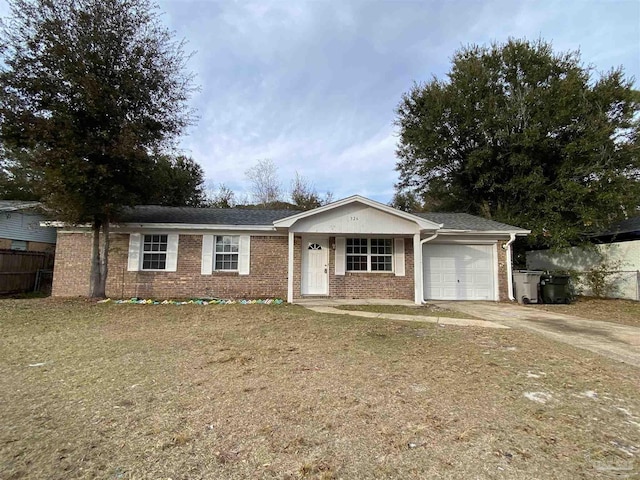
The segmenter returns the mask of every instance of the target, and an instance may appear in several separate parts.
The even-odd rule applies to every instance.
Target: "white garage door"
[[[466,245],[454,244],[450,245],[424,244],[423,248],[424,300],[495,300],[495,276],[494,257],[495,245]]]

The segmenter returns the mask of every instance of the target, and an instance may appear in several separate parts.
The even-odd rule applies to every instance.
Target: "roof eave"
[[[129,222],[127,223],[115,223],[111,225],[111,230],[135,230],[139,229],[168,230],[193,230],[238,231],[259,231],[272,232],[277,230],[273,225],[256,225],[202,224],[173,223],[143,222]],[[45,227],[85,229],[86,228],[91,228],[91,224],[84,224],[74,225],[58,221],[52,221],[50,222],[40,222],[41,226]]]
[[[529,234],[532,232],[529,230],[518,229],[516,230],[486,230],[454,229],[443,229],[438,232],[439,235],[449,235],[472,234],[495,235],[501,234],[506,235],[514,234],[517,236],[524,236]]]

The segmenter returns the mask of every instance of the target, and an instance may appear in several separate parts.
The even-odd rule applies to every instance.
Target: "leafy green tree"
[[[32,200],[36,201],[41,200],[37,188],[40,181],[39,175],[28,167],[23,161],[18,160],[19,156],[5,149],[0,146],[0,199],[5,200],[23,200],[28,201]]]
[[[200,207],[205,205],[204,178],[203,168],[192,159],[184,156],[173,157],[168,155],[159,155],[155,160],[153,179],[154,187],[150,196],[146,199],[146,203],[167,206],[179,206]]]
[[[389,206],[405,212],[414,213],[424,211],[424,206],[414,191],[399,191],[399,190],[394,193],[393,199],[389,202]]]
[[[153,187],[154,159],[150,152],[163,148],[182,131],[193,119],[187,104],[193,85],[191,75],[185,73],[184,43],[176,41],[160,21],[158,8],[149,0],[9,0],[11,11],[0,31],[0,139],[8,148],[25,153],[30,168],[41,176],[42,201],[62,219],[73,224],[90,223],[93,231],[90,295],[96,297],[105,296],[109,242],[109,227],[123,207],[144,202]]]
[[[638,149],[640,105],[631,79],[626,79],[621,67],[595,77],[593,69],[583,66],[578,52],[554,53],[550,44],[541,40],[533,42],[513,39],[490,47],[469,46],[455,53],[447,80],[435,79],[415,86],[403,96],[396,111],[400,136],[398,150],[399,190],[412,189],[422,198],[427,206],[434,205],[436,209],[464,211],[531,229],[530,246],[562,247],[579,241],[582,233],[600,230],[640,205],[640,157]]]

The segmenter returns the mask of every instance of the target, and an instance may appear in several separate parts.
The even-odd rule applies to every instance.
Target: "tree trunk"
[[[106,286],[108,271],[108,264],[109,242],[109,234],[110,224],[108,219],[103,222],[102,227],[102,247],[100,259],[101,260],[100,267],[100,296],[105,299],[106,296]]]
[[[108,271],[109,230],[109,221],[94,220],[92,227],[93,236],[91,265],[90,282],[90,297],[95,298],[106,298],[106,283]],[[102,235],[102,242],[100,241]]]
[[[95,218],[92,225],[92,232],[93,236],[92,243],[91,264],[89,297],[104,297],[104,292],[100,296],[100,272],[101,268],[100,261],[100,238],[101,222]]]

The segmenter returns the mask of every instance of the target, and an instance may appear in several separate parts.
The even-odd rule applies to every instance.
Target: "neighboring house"
[[[292,302],[308,297],[410,299],[419,304],[426,300],[511,300],[511,244],[517,235],[526,235],[530,231],[465,214],[424,213],[415,216],[360,196],[353,196],[310,211],[243,209],[217,209],[141,206],[128,210],[111,233],[107,295],[114,297],[144,297],[167,298],[194,297],[239,298],[280,297]],[[89,290],[91,235],[89,228],[60,228],[52,293],[56,296],[86,295]]]
[[[554,253],[548,250],[533,251],[527,252],[527,268],[538,270],[571,270],[580,273],[584,273],[599,265],[604,257],[610,265],[615,266],[615,271],[611,275],[614,285],[615,292],[612,297],[640,300],[640,216],[620,221],[609,230],[590,237],[596,245],[596,251],[585,250],[578,247],[572,247],[566,251]],[[587,295],[591,293],[586,285],[580,285]]]
[[[47,219],[41,212],[41,203],[32,201],[0,200],[0,249],[31,251],[37,251],[53,253],[55,249],[56,239],[56,233],[54,229],[43,227],[39,224]]]

